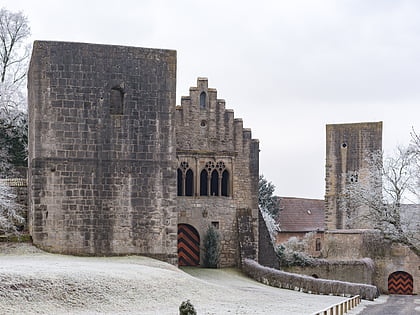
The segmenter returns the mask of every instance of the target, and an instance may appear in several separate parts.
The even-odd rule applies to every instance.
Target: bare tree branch
[[[418,160],[416,160],[415,151],[412,145],[407,148],[398,148],[394,156],[383,159],[382,152],[377,152],[371,155],[368,159],[368,168],[359,171],[364,174],[362,181],[353,182],[348,185],[342,197],[342,201],[346,205],[349,221],[354,222],[361,220],[368,222],[372,228],[380,231],[384,238],[396,243],[404,244],[411,248],[420,257],[420,233],[417,219],[419,216],[420,206],[417,201],[413,200],[412,195],[419,195],[419,183]],[[410,203],[410,205],[403,204]]]

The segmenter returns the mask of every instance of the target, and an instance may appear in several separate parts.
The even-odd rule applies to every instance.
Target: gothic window
[[[177,172],[177,194],[178,196],[182,196],[182,181],[183,183],[182,176],[183,178],[182,173],[182,172],[178,167]]]
[[[124,94],[124,90],[120,85],[113,87],[110,92],[110,114],[113,115],[123,115],[123,106]]]
[[[177,173],[177,195],[180,196],[193,196],[194,194],[194,177],[193,172],[189,167],[188,163],[186,162],[181,162],[180,164],[180,168],[178,168]]]
[[[210,161],[205,164],[205,167],[200,174],[200,196],[229,196],[230,192],[230,176],[229,172],[225,168],[225,164],[222,160],[215,163],[212,161]]]
[[[226,170],[224,170],[222,174],[222,184],[221,195],[224,196],[229,196],[229,172]]]
[[[219,174],[217,170],[213,170],[211,174],[211,196],[219,196]]]
[[[206,169],[205,169],[201,171],[200,178],[200,195],[203,196],[207,196],[208,194],[208,174]]]
[[[185,180],[185,196],[193,196],[193,181],[194,183],[193,176],[193,172],[190,168],[186,173]]]
[[[201,109],[205,109],[206,107],[206,94],[207,93],[203,92],[200,95],[200,107]]]

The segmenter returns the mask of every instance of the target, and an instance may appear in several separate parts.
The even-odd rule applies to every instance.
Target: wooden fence
[[[345,314],[345,313],[358,305],[361,301],[361,296],[357,295],[344,301],[340,303],[335,304],[318,312],[311,314],[314,315],[341,315]]]

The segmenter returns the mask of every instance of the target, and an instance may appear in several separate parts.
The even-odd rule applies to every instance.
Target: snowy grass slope
[[[332,296],[312,295],[269,287],[243,276],[237,269],[224,269],[220,270],[195,268],[179,269],[173,266],[150,258],[134,256],[122,257],[79,257],[50,254],[43,252],[28,244],[0,244],[0,314],[178,314],[178,308],[182,301],[189,298],[200,314],[309,314],[345,299]]]

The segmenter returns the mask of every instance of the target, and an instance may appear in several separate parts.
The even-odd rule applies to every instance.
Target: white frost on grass
[[[284,290],[263,285],[242,275],[237,269],[214,269],[186,268],[181,270],[173,266],[153,259],[135,256],[121,257],[79,257],[59,255],[45,253],[27,244],[12,247],[6,244],[0,244],[0,314],[7,314],[179,314],[178,308],[181,302],[190,299],[199,314],[309,314],[346,299],[341,297],[305,294],[289,290]]]

